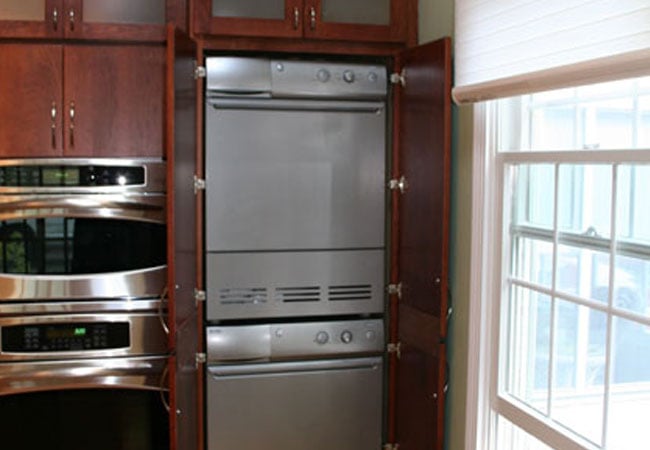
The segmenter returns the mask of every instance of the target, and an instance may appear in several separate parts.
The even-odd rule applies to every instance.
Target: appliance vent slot
[[[225,288],[218,291],[220,303],[224,305],[245,304],[262,304],[267,302],[268,299],[267,288]]]
[[[371,300],[372,296],[372,285],[341,285],[339,286],[330,286],[328,293],[328,301],[358,301]]]
[[[276,288],[276,301],[287,303],[308,302],[318,302],[321,298],[319,286],[307,286],[303,287],[282,287]]]

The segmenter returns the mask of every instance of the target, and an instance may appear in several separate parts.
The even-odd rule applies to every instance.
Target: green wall
[[[454,106],[453,116],[452,167],[452,195],[450,258],[451,298],[453,312],[450,322],[448,345],[448,353],[450,368],[449,392],[447,398],[446,431],[445,450],[465,450],[465,422],[467,383],[469,293],[470,267],[471,199],[472,185],[471,181],[472,163],[472,140],[473,118],[471,106],[458,107]],[[419,41],[423,43],[445,36],[454,36],[454,0],[419,0]]]

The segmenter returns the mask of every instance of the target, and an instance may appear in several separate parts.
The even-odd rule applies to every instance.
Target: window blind
[[[468,103],[547,90],[650,74],[650,0],[456,0],[455,37],[455,84],[453,95],[457,103]]]

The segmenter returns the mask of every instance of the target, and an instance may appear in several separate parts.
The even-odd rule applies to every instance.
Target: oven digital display
[[[49,324],[27,325],[21,325],[2,327],[2,351],[8,353],[80,351],[105,350],[109,349],[128,348],[130,344],[129,324],[125,322],[100,322],[96,323]]]
[[[0,167],[0,187],[80,187],[103,186],[132,186],[145,185],[145,167],[127,166],[96,166],[92,165],[70,166],[42,165],[26,165],[24,166],[12,166]]]
[[[80,174],[79,167],[44,167],[41,169],[42,177],[42,181],[41,185],[49,187],[56,186],[79,186]]]

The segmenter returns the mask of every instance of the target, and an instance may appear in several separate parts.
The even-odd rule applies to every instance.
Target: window
[[[489,277],[494,319],[487,325],[492,334],[491,378],[488,383],[490,410],[486,428],[492,450],[533,450],[551,448],[630,450],[648,448],[647,418],[650,413],[650,78],[640,78],[516,97],[484,104],[491,154],[488,176],[494,227],[487,236],[490,243],[487,258],[496,263]]]

